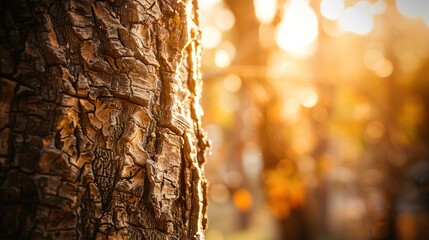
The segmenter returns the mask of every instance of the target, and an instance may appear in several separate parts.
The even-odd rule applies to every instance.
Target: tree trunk
[[[204,239],[203,233],[206,227],[206,180],[203,172],[207,143],[200,121],[202,113],[199,102],[201,94],[200,53],[197,4],[196,0],[175,1],[171,0],[126,0],[94,1],[74,0],[2,1],[0,25],[0,239]]]

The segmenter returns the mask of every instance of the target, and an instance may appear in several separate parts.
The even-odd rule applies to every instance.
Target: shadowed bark
[[[207,143],[200,121],[202,113],[199,102],[201,91],[199,28],[196,0],[177,1],[137,0],[86,1],[82,0],[54,1],[0,1],[0,124],[0,239],[204,239],[203,233],[206,227],[206,181],[203,173]]]

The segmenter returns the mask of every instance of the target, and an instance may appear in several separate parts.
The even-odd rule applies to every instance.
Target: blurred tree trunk
[[[62,1],[1,1],[0,46],[0,239],[202,239],[206,224],[206,182],[203,170],[207,143],[200,121],[202,112],[198,101],[201,95],[199,29],[196,0],[176,1],[137,0],[83,1],[76,0]]]
[[[259,132],[260,144],[264,166],[264,173],[277,169],[278,163],[285,157],[283,155],[284,149],[290,147],[285,144],[286,140],[282,132],[285,127],[283,123],[277,123],[268,117],[268,112],[272,111],[274,106],[278,105],[280,101],[273,88],[265,77],[261,77],[261,74],[257,74],[258,76],[243,78],[243,89],[253,92],[258,91],[262,93],[259,99],[251,99],[257,103],[262,114],[262,118],[259,127]],[[237,16],[235,25],[236,41],[234,42],[237,49],[236,57],[233,63],[237,65],[242,65],[248,68],[250,72],[255,69],[266,69],[269,55],[269,49],[262,48],[259,39],[260,24],[257,19],[255,13],[254,5],[252,0],[240,1],[226,0],[226,2],[235,16]],[[278,224],[278,233],[279,239],[298,240],[308,239],[306,220],[304,210],[302,206],[296,206],[289,212],[288,216],[282,217],[276,216],[276,220]],[[270,204],[274,202],[279,203],[284,206],[288,206],[289,203],[278,197],[267,194],[267,200]],[[271,24],[275,25],[280,18],[276,17]],[[266,193],[270,190],[268,185],[265,183]],[[272,146],[282,146],[285,148],[276,148]],[[288,186],[282,186],[283,189]]]
[[[265,60],[264,53],[259,46],[258,39],[258,22],[254,15],[253,0],[240,1],[230,0],[225,0],[226,3],[235,16],[234,35],[234,44],[236,48],[236,55],[233,64],[239,66],[261,66],[265,64]],[[243,152],[245,144],[242,137],[243,135],[243,128],[242,115],[245,108],[244,105],[246,94],[243,92],[251,90],[254,80],[244,76],[240,76],[243,84],[242,90],[236,95],[239,98],[240,106],[235,114],[235,123],[239,127],[234,127],[232,135],[239,137],[235,138],[235,146],[233,149],[233,154],[235,159],[240,160],[237,162],[238,168],[243,177],[245,176],[243,167]],[[248,228],[253,211],[250,209],[247,211],[238,211],[239,226],[242,230]],[[249,179],[245,179],[244,184],[239,187],[249,188]],[[250,98],[250,102],[254,101]]]

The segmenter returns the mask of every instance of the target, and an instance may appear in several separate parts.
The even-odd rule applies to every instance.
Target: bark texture
[[[201,94],[200,53],[198,21],[196,0],[125,0],[97,1],[73,0],[7,1],[1,0],[0,35],[0,239],[204,239],[203,233],[206,226],[206,181],[203,173],[207,143],[200,121],[202,112],[199,103]]]

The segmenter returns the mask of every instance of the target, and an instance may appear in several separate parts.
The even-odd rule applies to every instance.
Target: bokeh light
[[[221,41],[222,40],[222,36],[221,31],[214,27],[210,26],[206,26],[201,29],[203,33],[202,36],[202,46],[207,49],[215,48]]]
[[[247,190],[242,188],[240,188],[233,193],[233,201],[237,209],[243,212],[247,212],[248,211],[252,208],[253,202],[251,193]]]
[[[279,47],[292,54],[299,56],[303,56],[308,55],[312,45],[318,36],[318,20],[312,8],[303,0],[293,0],[286,3],[282,21],[277,28],[276,33],[276,41]]]
[[[396,0],[396,4],[399,12],[404,15],[408,17],[413,18],[429,14],[427,13],[429,8],[429,2],[425,0]]]
[[[280,1],[248,0],[244,1],[226,0],[202,1],[201,15],[203,56],[202,61],[202,78],[204,82],[203,102],[205,113],[203,124],[212,142],[210,153],[205,167],[209,183],[209,227],[206,236],[208,240],[227,239],[357,239],[428,239],[429,207],[426,196],[429,162],[429,129],[426,125],[429,120],[429,44],[429,8],[425,0],[319,0],[288,0]]]
[[[224,85],[227,90],[232,92],[236,92],[239,91],[242,85],[242,82],[239,76],[235,74],[230,74],[226,76],[225,75],[224,81]]]
[[[321,13],[326,19],[333,20],[338,20],[341,16],[344,10],[345,5],[343,0],[322,0],[320,6]]]
[[[374,24],[373,21],[372,11],[372,7],[370,3],[366,1],[359,1],[353,6],[346,8],[340,19],[340,26],[343,30],[351,32],[356,34],[363,35],[368,34],[372,29]]]
[[[220,49],[216,51],[215,56],[215,63],[218,67],[223,68],[229,66],[232,60],[232,58],[229,52],[225,50],[221,49]]]
[[[207,11],[211,9],[216,5],[222,2],[222,0],[204,0],[197,2],[199,3],[199,7],[201,10],[205,10]]]
[[[262,23],[270,23],[273,19],[275,16],[277,8],[277,0],[254,0],[254,4],[255,12],[257,19]]]
[[[231,11],[227,9],[221,9],[214,13],[214,25],[219,29],[223,31],[227,31],[231,29],[234,25],[235,21],[235,17]]]
[[[316,92],[311,88],[305,88],[301,90],[299,96],[300,103],[305,107],[310,108],[316,105],[318,101],[318,96]]]

